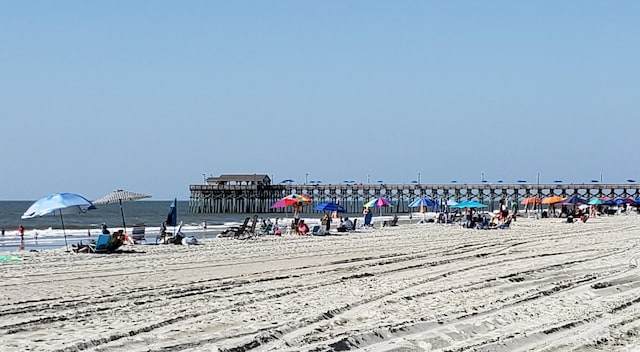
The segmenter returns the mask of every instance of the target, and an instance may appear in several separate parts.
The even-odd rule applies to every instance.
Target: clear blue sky
[[[276,179],[315,180],[330,183],[350,179],[405,183],[421,177],[422,183],[479,182],[483,172],[487,181],[525,179],[531,182],[561,180],[578,184],[603,175],[604,182],[625,182],[627,178],[640,179],[637,154],[640,98],[640,1],[629,1],[60,1],[0,1],[0,108],[2,132],[0,162],[3,167],[0,200],[33,200],[54,192],[77,192],[92,200],[118,188],[150,194],[157,200],[189,198],[188,185],[202,182],[202,174],[265,173]]]

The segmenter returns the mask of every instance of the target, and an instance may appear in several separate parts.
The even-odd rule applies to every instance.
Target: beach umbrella
[[[122,203],[124,201],[133,201],[148,198],[152,196],[139,193],[132,192],[119,189],[93,201],[94,204],[108,204],[119,203],[123,225],[123,229],[126,233],[126,227],[124,213]]]
[[[603,202],[600,204],[605,205],[616,205],[615,201],[613,199],[606,197],[601,198],[599,199]]]
[[[473,200],[469,200],[471,201],[466,201],[458,203],[451,207],[460,208],[479,208],[486,207],[488,206],[484,204]]]
[[[523,199],[521,202],[522,205],[536,204],[540,204],[542,201],[541,199],[535,196],[531,197],[528,197]]]
[[[585,204],[589,202],[585,199],[576,195],[574,195],[567,198],[562,201],[563,204]]]
[[[542,198],[541,204],[553,204],[561,202],[566,198],[559,196],[550,196],[543,199]]]
[[[446,205],[451,207],[454,206],[458,204],[459,203],[454,200],[450,199],[451,200],[447,200]]]
[[[588,204],[591,205],[600,205],[604,203],[604,201],[598,198],[593,198],[589,200]]]
[[[177,198],[174,198],[174,199],[170,206],[168,214],[167,213],[166,225],[173,226],[177,226]]]
[[[341,205],[331,202],[325,202],[315,206],[313,209],[319,211],[329,211],[334,212],[332,211],[341,212],[346,212],[346,210]]]
[[[422,197],[414,200],[407,205],[410,207],[420,207],[420,211],[423,215],[422,214],[422,219],[423,223],[425,221],[424,208],[428,206],[435,206],[436,202],[431,199],[427,197]]]
[[[427,197],[422,197],[414,200],[407,205],[410,207],[420,207],[435,206],[436,202],[431,199]]]
[[[271,208],[283,208],[287,206],[287,205],[283,199],[281,199],[272,204]]]
[[[620,197],[618,197],[614,199],[614,201],[617,205],[624,204],[628,204],[630,203],[628,199]]]
[[[364,207],[372,208],[373,207],[379,207],[380,209],[380,216],[382,213],[382,207],[386,207],[392,205],[388,200],[382,197],[381,197],[370,200],[369,202],[368,202],[364,204]]]
[[[296,203],[300,204],[304,204],[312,202],[312,198],[306,195],[302,194],[297,194],[293,193],[281,199],[289,205],[296,204]]]
[[[65,242],[65,246],[68,250],[68,247],[64,222],[63,215],[72,214],[84,213],[90,210],[96,209],[92,202],[80,195],[73,193],[54,193],[38,200],[29,207],[21,217],[23,219],[28,219],[41,216],[50,215],[58,215],[60,216]]]
[[[311,198],[305,195],[295,194],[291,194],[284,197],[275,202],[271,207],[272,209],[279,208],[285,208],[289,206],[302,206],[313,201]],[[286,208],[285,210],[285,215],[287,215]],[[294,214],[295,216],[295,211]]]
[[[282,198],[276,202],[270,207],[273,208],[279,208],[286,207],[291,205],[296,204],[304,205],[311,202],[312,200],[309,196],[305,195],[296,194],[292,194]]]

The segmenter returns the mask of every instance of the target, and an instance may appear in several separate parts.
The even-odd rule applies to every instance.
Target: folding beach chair
[[[220,237],[235,237],[239,236],[244,233],[247,229],[248,224],[251,219],[250,217],[246,217],[242,225],[238,226],[233,226],[226,229],[217,236]]]
[[[255,236],[256,234],[256,229],[258,221],[258,215],[254,215],[251,227],[249,229],[245,228],[248,227],[245,225],[245,227],[243,231],[237,230],[239,231],[236,231],[233,237],[236,239],[249,239]],[[247,224],[247,221],[244,223]]]
[[[112,235],[106,234],[100,234],[97,239],[95,243],[89,244],[89,251],[92,253],[111,253],[118,249],[124,242],[120,239],[112,239]]]
[[[91,252],[97,253],[102,252],[106,252],[107,250],[108,245],[110,238],[111,240],[111,235],[105,234],[100,234],[94,245],[90,245],[89,248]]]
[[[132,230],[131,237],[133,243],[138,244],[146,240],[145,237],[145,227],[144,223],[134,225]]]
[[[182,239],[185,237],[183,233],[181,231],[183,225],[183,221],[180,221],[176,230],[175,233],[170,232],[166,232],[164,235],[160,235],[156,237],[156,244],[171,244],[169,243],[177,244],[181,244]]]

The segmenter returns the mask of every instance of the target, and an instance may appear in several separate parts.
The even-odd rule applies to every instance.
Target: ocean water
[[[20,219],[23,214],[33,202],[29,201],[0,201],[0,227],[8,231],[16,231],[20,223],[27,229],[39,229],[44,230],[49,228],[62,229],[60,216],[45,216],[28,219]],[[70,230],[79,229],[98,229],[102,223],[106,223],[109,228],[115,230],[122,228],[122,217],[119,204],[106,204],[104,205],[96,205],[97,209],[81,214],[65,215],[63,219],[65,228]],[[122,203],[126,226],[130,227],[137,223],[144,223],[148,226],[160,226],[167,216],[172,201],[132,201]],[[230,222],[238,222],[243,220],[248,214],[188,214],[188,201],[177,201],[178,221],[182,221],[186,224],[200,224],[207,220],[207,224],[220,225]]]

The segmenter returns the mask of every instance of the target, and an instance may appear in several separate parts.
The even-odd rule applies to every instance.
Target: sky
[[[640,68],[640,1],[345,1],[339,0],[319,1],[0,1],[0,114],[2,118],[0,200],[34,200],[55,192],[75,192],[93,200],[118,188],[152,195],[151,200],[189,199],[189,184],[203,184],[203,175],[267,173],[276,184],[285,179],[338,183],[346,179],[358,182],[410,183],[420,177],[421,183],[468,183],[524,180],[549,184],[555,180],[577,183],[598,179],[615,184],[640,178],[637,152]]]

